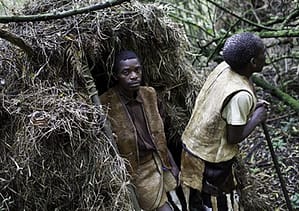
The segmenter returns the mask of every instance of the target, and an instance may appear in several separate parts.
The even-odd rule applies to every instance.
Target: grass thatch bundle
[[[5,116],[2,115],[1,140],[1,185],[2,209],[55,210],[53,208],[74,210],[78,208],[111,210],[125,207],[130,208],[124,183],[127,179],[123,160],[119,157],[108,152],[114,148],[101,132],[103,110],[87,104],[83,98],[69,87],[59,85],[52,87],[48,84],[37,84],[26,91],[15,95],[4,95],[2,99],[3,107],[6,112]]]
[[[155,87],[165,106],[172,124],[168,128],[169,137],[180,135],[188,119],[196,94],[199,90],[201,80],[186,59],[188,42],[182,29],[164,16],[165,9],[151,4],[146,5],[133,1],[118,6],[94,12],[51,21],[12,23],[3,28],[24,41],[19,47],[1,39],[0,76],[4,83],[0,87],[1,91],[0,160],[0,174],[1,182],[0,209],[51,210],[131,210],[129,195],[126,186],[128,179],[123,160],[118,156],[102,128],[105,123],[105,107],[91,105],[90,97],[96,94],[95,87],[100,94],[109,88],[114,54],[122,49],[131,49],[141,56],[144,69],[144,83]],[[89,5],[99,1],[61,1],[55,0],[45,1],[34,0],[24,8],[23,13],[28,15],[70,10]]]

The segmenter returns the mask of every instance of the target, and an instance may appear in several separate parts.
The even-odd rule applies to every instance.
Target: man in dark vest
[[[177,181],[179,171],[167,146],[164,129],[163,121],[159,113],[156,91],[151,87],[141,86],[142,72],[142,68],[140,60],[134,52],[130,51],[122,51],[115,57],[114,72],[115,85],[106,92],[100,96],[101,104],[109,106],[108,115],[117,146],[122,157],[128,160],[127,169],[131,176],[131,181],[134,186],[139,206],[144,210],[171,211],[172,207],[168,201],[167,192],[176,189]]]
[[[234,210],[240,210],[236,188],[236,180],[232,167],[236,156],[238,152],[238,143],[244,140],[254,129],[257,125],[266,120],[266,106],[264,102],[257,102],[254,89],[251,81],[251,77],[254,72],[261,72],[265,62],[265,47],[261,39],[257,36],[251,33],[241,33],[231,36],[225,43],[223,50],[223,55],[224,61],[215,68],[208,77],[196,100],[192,115],[182,135],[183,144],[183,148],[181,164],[181,180],[190,210],[197,211],[202,210],[195,205],[200,205],[199,198],[202,198],[204,210],[217,210],[221,211]]]

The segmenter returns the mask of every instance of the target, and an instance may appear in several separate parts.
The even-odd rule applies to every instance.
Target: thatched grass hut
[[[144,83],[156,88],[168,114],[169,123],[167,131],[170,144],[176,142],[188,120],[195,96],[200,88],[201,80],[185,57],[189,46],[183,30],[165,16],[166,9],[150,4],[142,4],[136,1],[119,5],[102,10],[55,20],[2,24],[2,29],[24,42],[18,44],[1,39],[0,72],[1,85],[0,166],[0,210],[132,210],[130,198],[126,184],[129,178],[125,169],[124,160],[119,157],[115,148],[105,130],[106,108],[100,105],[94,105],[92,99],[106,90],[110,86],[111,71],[115,53],[122,49],[130,49],[136,51],[142,59],[144,70]],[[82,1],[34,0],[22,9],[23,15],[30,15],[71,10],[99,2],[87,0]]]

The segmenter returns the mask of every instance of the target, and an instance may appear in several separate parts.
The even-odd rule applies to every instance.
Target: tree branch
[[[228,9],[223,7],[219,4],[215,2],[212,0],[206,0],[222,10],[228,13],[244,22],[245,22],[253,26],[263,29],[271,31],[275,31],[278,29],[274,29],[263,25],[258,24],[247,19],[242,17],[241,16],[234,13]]]
[[[182,18],[174,14],[170,13],[169,16],[173,18],[186,24],[191,25],[197,27],[201,30],[203,31],[210,36],[213,36],[213,34],[212,34],[207,30],[205,29],[197,23],[194,22],[194,21]]]
[[[297,8],[295,9],[289,13],[289,14],[285,19],[281,25],[282,25],[281,28],[283,28],[290,20],[295,19],[299,16],[299,9]]]
[[[259,86],[267,90],[273,95],[277,97],[281,100],[287,104],[291,107],[299,114],[299,101],[294,98],[286,93],[280,90],[280,89],[273,86],[259,77],[258,77],[254,75],[252,77],[254,83]]]
[[[25,52],[29,57],[33,57],[34,56],[34,52],[30,45],[25,42],[24,40],[17,36],[9,32],[2,29],[0,29],[0,38],[4,39],[19,47],[20,48],[25,51]]]
[[[299,30],[294,28],[290,29],[280,30],[274,32],[272,31],[265,31],[257,33],[260,37],[265,38],[271,38],[288,37],[298,37],[299,35]]]
[[[129,2],[131,0],[113,0],[103,3],[99,3],[92,6],[89,6],[77,9],[67,11],[54,13],[48,13],[35,15],[17,16],[0,16],[0,23],[19,22],[27,22],[44,21],[58,19],[76,15],[90,12],[103,9],[114,6],[119,5],[125,2]]]

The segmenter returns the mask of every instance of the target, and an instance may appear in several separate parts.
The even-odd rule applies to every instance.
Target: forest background
[[[232,34],[244,31],[253,32],[263,38],[267,48],[267,56],[266,65],[262,73],[256,74],[253,79],[257,87],[257,95],[271,104],[267,123],[272,143],[279,162],[293,208],[299,209],[299,190],[298,186],[299,148],[298,144],[299,136],[299,53],[299,4],[298,0],[252,0],[248,1],[236,0],[170,0],[160,1],[141,1],[145,3],[154,3],[168,7],[166,12],[168,16],[183,27],[190,43],[187,57],[198,72],[205,76],[221,61],[221,49],[226,38]],[[259,128],[241,145],[241,153],[252,177],[260,184],[268,184],[268,188],[264,190],[263,185],[256,192],[262,197],[267,198],[272,205],[274,210],[285,210],[286,206],[280,183],[261,127]],[[13,15],[18,14],[18,9],[27,1],[23,0],[0,0],[0,15]]]

